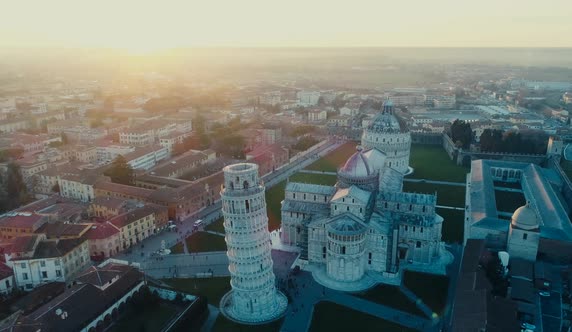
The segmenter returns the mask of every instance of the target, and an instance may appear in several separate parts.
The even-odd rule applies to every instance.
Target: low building
[[[89,263],[88,240],[83,239],[45,240],[41,241],[37,244],[31,257],[17,258],[7,262],[13,269],[17,287],[23,290],[29,291],[39,285],[54,281],[66,281],[70,280]]]
[[[127,162],[133,169],[137,169],[148,170],[157,165],[160,161],[168,158],[169,156],[168,150],[164,147],[157,145],[153,145],[149,146],[143,147],[138,148],[134,151],[124,155]]]
[[[340,116],[335,116],[328,119],[327,122],[328,126],[341,127],[349,127],[351,124],[351,117],[347,115],[338,115]]]
[[[63,174],[59,176],[58,181],[61,196],[84,202],[89,202],[96,197],[95,196],[94,185],[99,181],[105,177],[95,173],[87,172],[83,172],[79,174]]]
[[[259,172],[260,176],[270,173],[283,166],[289,162],[288,149],[285,148],[277,144],[266,146],[262,146],[246,154],[246,160],[255,163],[259,166]]]
[[[36,232],[43,224],[47,222],[48,218],[40,215],[24,212],[12,212],[3,215],[0,219],[0,237],[3,239],[9,239],[20,236],[26,235],[30,235]]]
[[[208,162],[214,161],[217,153],[212,150],[206,150],[203,152],[190,151],[182,155],[172,159],[165,163],[157,166],[150,171],[150,174],[156,176],[178,178],[193,169]]]
[[[124,309],[129,300],[145,285],[143,274],[136,269],[119,261],[109,260],[96,267],[92,267],[83,272],[75,279],[73,284],[55,297],[21,315],[9,329],[22,332],[35,331],[73,331],[92,332],[104,330],[104,326],[108,326],[114,318],[118,316],[119,311]]]
[[[153,208],[145,206],[145,207],[138,208],[112,218],[108,221],[120,230],[121,250],[129,248],[155,233],[155,211]]]
[[[316,109],[318,110],[310,110],[308,113],[308,121],[311,122],[316,122],[325,121],[327,118],[327,114],[326,110],[320,110]]]
[[[90,258],[95,261],[100,261],[106,258],[109,258],[115,255],[121,251],[121,241],[120,230],[113,224],[108,221],[101,223],[94,223],[87,232],[85,236],[88,240],[90,254]]]
[[[15,282],[13,269],[4,263],[0,262],[0,294],[3,295],[7,295],[11,293],[15,288]]]
[[[126,199],[109,196],[100,196],[94,198],[89,206],[88,211],[89,215],[93,217],[108,218],[118,215],[122,213],[125,207],[126,203]]]

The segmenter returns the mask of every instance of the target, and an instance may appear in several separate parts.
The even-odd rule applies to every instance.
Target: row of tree
[[[450,136],[453,142],[459,147],[466,149],[468,149],[473,139],[473,133],[471,128],[470,123],[466,122],[467,121],[456,119],[452,124],[450,128]]]
[[[480,145],[481,151],[488,152],[518,153],[527,154],[542,154],[546,152],[546,148],[548,137],[544,132],[532,131],[524,134],[520,132],[512,131],[503,132],[502,130],[494,129],[485,129],[480,137]]]

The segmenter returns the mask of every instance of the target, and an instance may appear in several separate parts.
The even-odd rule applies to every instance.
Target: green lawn
[[[425,183],[407,182],[403,182],[403,192],[411,192],[432,194],[437,193],[437,204],[441,205],[459,207],[465,207],[465,187],[458,186],[444,185]]]
[[[231,289],[230,282],[230,277],[217,277],[213,278],[183,278],[163,279],[161,280],[178,290],[194,295],[206,297],[209,303],[214,306],[218,307],[222,296]]]
[[[416,272],[409,271],[405,271],[403,278],[404,285],[414,293],[430,308],[439,315],[443,314],[445,308],[447,297],[449,282],[449,280],[447,276],[436,275]]]
[[[306,169],[312,170],[332,172],[336,172],[338,167],[342,166],[347,160],[350,156],[356,152],[356,146],[360,143],[355,141],[348,141],[324,157],[321,158],[307,167]]]
[[[314,310],[310,328],[309,329],[310,332],[320,332],[343,331],[377,332],[381,331],[386,332],[412,332],[416,330],[401,326],[392,322],[387,321],[353,309],[330,302],[324,301],[318,303],[314,306]]]
[[[281,223],[281,202],[285,196],[285,191],[286,181],[282,181],[271,188],[266,190],[265,197],[267,205],[267,212],[269,220],[268,226],[270,231],[273,231],[279,228]]]
[[[279,332],[281,327],[283,323],[283,319],[278,320],[267,324],[259,325],[244,325],[236,323],[227,319],[221,314],[219,314],[211,331],[212,332],[226,332],[230,331],[245,332]]]
[[[495,200],[498,211],[504,212],[508,212],[513,213],[517,209],[522,206],[526,204],[526,200],[523,193],[517,192],[509,192],[505,191],[495,190]]]
[[[442,240],[448,243],[460,243],[463,241],[464,227],[464,211],[459,210],[443,209],[438,208],[436,212],[444,218],[442,229]]]
[[[226,251],[226,245],[224,237],[217,235],[204,232],[197,232],[186,238],[187,246],[190,253],[202,252],[219,251]],[[182,243],[178,243],[170,249],[174,255],[175,254],[183,253],[183,247]]]
[[[298,182],[314,184],[334,186],[337,181],[337,175],[320,174],[302,173],[297,173],[289,178],[291,182]]]
[[[150,332],[155,331],[161,331],[165,324],[173,318],[177,314],[177,309],[173,306],[162,302],[158,307],[147,308],[141,312],[136,311],[129,307],[124,314],[120,316],[120,320],[108,331],[115,332],[139,332],[146,331]]]
[[[414,173],[409,177],[435,180],[457,182],[466,182],[466,175],[470,170],[464,167],[458,166],[451,160],[443,147],[430,145],[412,145],[409,165],[414,168]]]
[[[205,230],[217,232],[221,233],[225,233],[223,222],[224,222],[224,218],[222,217],[211,223],[205,227]]]
[[[381,284],[360,294],[356,294],[356,296],[360,297],[372,302],[380,304],[405,312],[424,317],[423,312],[400,291],[399,287],[389,285]]]

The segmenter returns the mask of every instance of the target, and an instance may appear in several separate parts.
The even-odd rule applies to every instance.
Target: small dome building
[[[529,201],[523,206],[518,208],[513,214],[509,228],[507,243],[507,250],[511,257],[517,257],[532,261],[536,261],[540,237],[540,219],[536,211]]]

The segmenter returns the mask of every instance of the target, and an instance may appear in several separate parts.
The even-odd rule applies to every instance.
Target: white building
[[[287,184],[281,210],[282,216],[281,240],[284,245],[297,247],[300,251],[300,258],[308,261],[308,267],[316,281],[329,288],[346,291],[359,291],[374,286],[382,277],[398,283],[401,269],[418,267],[444,274],[446,265],[451,261],[441,241],[442,217],[436,214],[436,195],[402,192],[402,172],[388,166],[388,156],[375,148],[366,150],[358,149],[338,171],[338,181],[336,186],[329,186],[291,182]]]
[[[311,122],[316,122],[325,121],[327,118],[327,114],[326,110],[310,110],[308,113],[308,121]]]
[[[55,281],[59,281],[64,282],[71,279],[76,274],[84,268],[90,261],[87,239],[64,239],[60,240],[48,240],[40,241],[35,248],[33,256],[24,258],[16,258],[6,263],[13,267],[16,284],[20,289],[28,291],[42,284]]]
[[[157,165],[160,161],[169,158],[169,153],[167,148],[157,145],[153,145],[149,146],[137,148],[132,152],[125,155],[124,156],[130,166],[134,169],[139,169],[148,170]]]
[[[265,188],[259,179],[257,164],[242,163],[224,167],[224,187],[221,192],[225,231],[232,290],[222,298],[220,307],[223,314],[241,322],[255,324],[272,320],[282,315],[287,306],[287,298],[276,289],[271,252],[271,242],[268,230],[268,221],[265,198]]]
[[[411,141],[410,131],[404,123],[400,123],[393,113],[393,104],[390,99],[383,104],[383,109],[364,130],[361,141],[364,148],[375,148],[384,153],[387,158],[386,163],[388,168],[392,168],[404,174],[409,171],[409,161]]]
[[[296,94],[298,105],[301,106],[314,106],[318,104],[320,96],[320,92],[312,91],[300,91]]]

